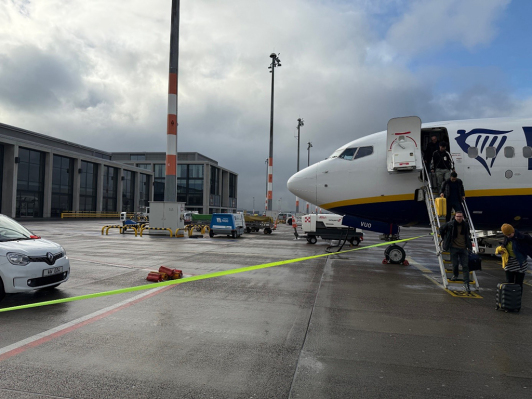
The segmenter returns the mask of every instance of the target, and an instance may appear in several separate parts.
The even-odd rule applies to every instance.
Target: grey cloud
[[[266,171],[264,161],[268,156],[270,121],[270,92],[271,76],[268,72],[270,52],[280,52],[283,66],[276,70],[274,142],[274,207],[282,196],[282,209],[294,209],[295,198],[286,190],[286,181],[296,170],[296,140],[294,136],[298,116],[307,122],[301,131],[301,168],[307,164],[306,142],[312,141],[311,164],[325,158],[343,144],[364,135],[383,130],[391,117],[418,114],[423,121],[489,116],[497,112],[518,113],[513,96],[502,88],[483,92],[482,85],[492,74],[472,84],[465,78],[443,94],[437,94],[435,86],[439,76],[428,72],[411,73],[404,65],[375,62],[371,50],[379,45],[379,37],[366,12],[378,13],[380,9],[370,8],[378,3],[393,10],[404,10],[408,4],[429,4],[404,2],[332,1],[255,2],[236,0],[229,5],[224,2],[206,1],[181,2],[178,139],[179,151],[197,151],[219,161],[220,165],[239,173],[239,206],[250,210],[255,196],[255,210],[264,209]],[[13,51],[0,50],[0,114],[2,122],[109,151],[165,151],[168,77],[169,2],[155,1],[147,10],[141,0],[125,6],[118,2],[84,2],[84,15],[76,14],[76,2],[61,9],[64,26],[47,29],[37,22],[43,39],[52,38],[39,52],[39,59],[46,60],[48,73],[41,97],[48,99],[47,108],[35,101],[31,83],[21,78],[29,73],[23,54],[34,48],[30,43]],[[402,27],[409,21],[416,22],[426,14],[413,7],[407,16],[399,20],[389,36],[390,43],[401,45],[409,39],[417,53],[427,47],[421,30],[412,38]],[[483,32],[491,32],[494,11],[499,3],[487,0],[487,12],[479,16]],[[481,36],[471,36],[471,43],[482,43]],[[5,96],[4,86],[19,97]],[[102,4],[110,4],[105,15],[101,15]],[[438,38],[428,37],[434,43],[440,43]],[[458,31],[464,32],[465,22]],[[448,34],[445,40],[455,40]]]
[[[30,111],[37,109],[46,109],[59,106],[63,97],[71,95],[82,87],[81,79],[74,64],[66,62],[61,56],[44,52],[37,47],[28,45],[14,49],[9,55],[0,55],[0,91],[1,101],[14,107],[22,107]]]

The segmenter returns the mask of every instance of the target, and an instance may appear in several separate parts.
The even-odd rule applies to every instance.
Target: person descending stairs
[[[458,275],[458,270],[453,270],[450,250],[452,245],[444,246],[444,239],[440,232],[440,228],[445,224],[447,208],[445,198],[440,198],[434,199],[434,195],[427,169],[425,167],[423,177],[423,187],[424,197],[428,212],[442,279],[444,287],[447,288],[452,284],[454,286],[462,285],[465,292],[470,293],[472,288],[478,291],[479,285],[475,271],[466,271],[467,279],[460,279]],[[464,211],[463,215],[464,226],[469,234],[463,235],[465,245],[465,237],[470,238],[472,252],[477,254],[478,246],[475,231],[467,206],[464,199],[463,206]],[[467,251],[461,251],[464,256],[468,256]],[[458,237],[459,245],[462,237]]]

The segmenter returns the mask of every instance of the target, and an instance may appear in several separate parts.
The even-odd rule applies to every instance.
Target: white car
[[[70,267],[69,260],[63,247],[56,243],[40,238],[9,217],[0,214],[0,300],[8,293],[26,292],[37,289],[54,288],[68,280],[70,273]]]

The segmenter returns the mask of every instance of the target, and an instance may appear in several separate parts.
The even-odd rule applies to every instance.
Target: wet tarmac
[[[408,398],[528,398],[532,389],[532,349],[529,337],[532,325],[532,289],[527,277],[520,314],[495,311],[495,286],[505,278],[497,258],[483,257],[483,271],[478,273],[481,290],[477,296],[457,296],[442,288],[432,241],[426,236],[405,245],[410,266],[382,264],[384,246],[155,289],[22,310],[0,313],[0,398]],[[109,221],[61,221],[23,221],[31,231],[65,246],[71,263],[71,279],[55,290],[10,295],[0,303],[1,308],[146,284],[146,274],[162,265],[183,270],[185,277],[325,253],[328,243],[307,244],[305,240],[295,240],[290,226],[281,225],[271,236],[253,232],[235,240],[226,237],[204,238],[135,237],[132,232],[121,236],[116,229],[103,236],[100,229]],[[428,234],[426,229],[404,228],[402,238]],[[360,247],[380,243],[377,234],[367,232]]]

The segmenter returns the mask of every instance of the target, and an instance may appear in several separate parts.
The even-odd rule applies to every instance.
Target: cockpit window
[[[367,146],[365,147],[355,147],[347,148],[343,147],[337,150],[329,157],[330,159],[335,158],[339,158],[350,161],[356,159],[368,156],[373,154],[373,146]]]
[[[355,159],[358,159],[367,156],[371,155],[373,152],[373,147],[371,146],[367,146],[369,147],[360,147],[357,153],[356,154]]]
[[[339,157],[340,158],[347,160],[353,160],[357,151],[357,147],[353,148],[349,148],[345,149]]]
[[[344,147],[338,149],[328,158],[333,159],[331,158],[336,158],[344,151]]]

